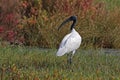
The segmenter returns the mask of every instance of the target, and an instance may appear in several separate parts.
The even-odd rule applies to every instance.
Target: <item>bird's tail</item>
[[[59,48],[56,54],[58,56],[63,56],[66,52],[66,48],[64,47],[60,48]]]

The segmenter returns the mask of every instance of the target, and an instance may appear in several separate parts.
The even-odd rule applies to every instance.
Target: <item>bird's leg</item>
[[[69,59],[69,63],[72,64],[72,59],[74,55],[75,54],[71,54]]]
[[[72,64],[72,59],[74,55],[75,51],[75,49],[70,56],[69,61],[70,64]]]
[[[74,55],[75,54],[67,54],[68,58],[67,62],[68,64],[68,69],[73,72],[72,65],[72,59]]]
[[[69,54],[67,54],[67,59],[68,57],[67,61],[67,65],[69,62]]]
[[[69,64],[71,64],[72,63],[71,54],[67,54],[68,57],[67,62]]]
[[[68,55],[68,58],[67,63],[70,64],[72,63],[72,59],[71,55],[72,54]]]
[[[72,62],[72,59],[74,55],[75,51],[73,51],[72,54],[67,54],[68,56],[67,64],[68,62],[71,66]]]
[[[70,57],[69,60],[70,66],[72,63],[72,57]]]

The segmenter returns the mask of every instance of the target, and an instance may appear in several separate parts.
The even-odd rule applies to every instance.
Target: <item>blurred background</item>
[[[19,45],[28,46],[35,46],[43,48],[57,48],[64,35],[68,33],[69,31],[69,27],[71,23],[67,24],[59,31],[57,29],[60,24],[67,18],[72,15],[76,15],[78,20],[75,29],[79,32],[83,39],[81,47],[86,48],[92,47],[95,48],[116,48],[116,49],[120,48],[120,0],[60,0],[11,0],[0,0],[0,43],[3,47],[7,44]]]

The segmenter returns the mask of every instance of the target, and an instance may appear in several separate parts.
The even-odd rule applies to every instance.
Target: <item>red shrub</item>
[[[1,25],[0,27],[0,33],[3,33],[4,31],[4,29]]]
[[[18,4],[19,0],[1,0],[0,3],[1,1],[0,8],[0,30],[1,36],[0,37],[4,40],[6,40],[10,42],[15,42],[16,40],[15,36],[17,35],[16,32],[17,32],[16,28],[19,22],[19,18],[20,18],[18,11],[18,7],[19,5]]]

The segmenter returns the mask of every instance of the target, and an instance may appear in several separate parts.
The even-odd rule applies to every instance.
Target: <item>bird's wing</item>
[[[65,36],[60,44],[59,48],[65,47],[64,46],[69,38],[71,34],[70,32],[69,34],[68,34]]]
[[[57,56],[61,56],[65,54],[66,53],[68,53],[72,51],[77,49],[77,47],[78,49],[81,43],[81,38],[79,34],[77,33],[73,34],[69,33],[71,34],[66,35],[63,39],[58,50],[57,55]]]
[[[71,35],[67,40],[65,46],[67,49],[67,51],[68,53],[74,50],[78,49],[81,43],[81,39],[80,35],[76,34],[75,35]]]
[[[70,33],[66,35],[63,39],[61,43],[57,52],[57,56],[61,56],[65,54],[67,50],[66,51],[65,45],[71,34],[72,33]]]

